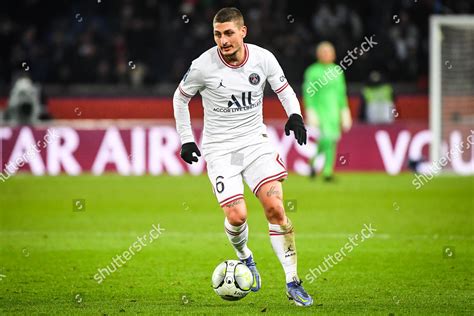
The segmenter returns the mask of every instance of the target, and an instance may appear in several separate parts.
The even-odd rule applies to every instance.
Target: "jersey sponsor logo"
[[[233,94],[231,97],[231,101],[228,101],[228,108],[232,107],[234,105],[238,108],[240,108],[242,106],[241,104]],[[241,100],[244,107],[246,106],[246,97],[245,99],[246,92],[242,92]],[[253,105],[251,102],[251,91],[247,92],[247,99],[248,105]]]
[[[223,80],[221,79],[219,86],[218,85],[217,89],[221,87],[226,88],[223,84]]]
[[[256,73],[252,73],[249,77],[249,82],[253,85],[257,85],[260,81],[260,76]]]
[[[213,112],[222,112],[231,113],[241,111],[245,111],[250,110],[261,105],[262,103],[262,98],[256,101],[256,103],[252,103],[252,92],[242,92],[240,99],[239,99],[234,95],[231,96],[231,100],[229,100],[227,104],[227,108],[219,106],[213,108]]]

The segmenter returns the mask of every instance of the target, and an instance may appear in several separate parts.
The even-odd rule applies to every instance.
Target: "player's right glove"
[[[306,128],[305,127],[301,115],[295,113],[291,115],[290,116],[285,126],[285,133],[288,137],[290,135],[290,131],[292,130],[299,145],[306,144],[307,136]]]
[[[182,145],[181,150],[180,156],[186,163],[191,164],[192,164],[193,160],[195,162],[199,161],[197,157],[193,156],[194,152],[200,158],[201,154],[195,142],[190,142]]]

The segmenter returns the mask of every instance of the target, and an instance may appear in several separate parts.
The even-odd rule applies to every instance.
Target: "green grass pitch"
[[[36,177],[20,174],[0,185],[0,314],[54,315],[59,314],[113,315],[118,314],[196,314],[205,315],[224,314],[295,315],[299,314],[420,315],[443,314],[470,315],[474,313],[473,293],[474,241],[474,177],[439,176],[417,191],[411,183],[413,175],[389,176],[377,173],[347,173],[338,175],[338,183],[328,184],[292,174],[284,184],[285,199],[296,200],[295,211],[288,212],[296,230],[300,278],[323,262],[325,256],[333,254],[347,243],[349,236],[359,233],[365,224],[372,224],[377,230],[374,236],[360,244],[340,262],[323,274],[313,283],[305,282],[304,286],[315,299],[315,305],[307,309],[295,306],[286,299],[283,271],[271,248],[265,219],[258,200],[247,189],[246,196],[249,211],[250,247],[254,253],[262,278],[262,289],[237,302],[222,301],[210,287],[210,278],[215,265],[226,259],[234,259],[235,255],[223,231],[223,214],[216,201],[206,176],[160,177],[81,176]],[[164,230],[156,240],[144,247],[99,285],[94,278],[98,269],[109,265],[113,257],[124,252],[141,236],[149,232],[154,223]],[[74,199],[83,199],[85,205],[79,210],[73,207]]]

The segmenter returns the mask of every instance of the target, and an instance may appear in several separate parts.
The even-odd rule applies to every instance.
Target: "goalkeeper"
[[[346,95],[346,86],[343,71],[339,65],[334,64],[335,58],[335,50],[333,46],[330,42],[322,42],[317,46],[316,51],[317,62],[309,66],[304,73],[303,94],[303,99],[306,111],[306,118],[309,125],[315,127],[319,127],[320,135],[316,153],[310,158],[310,175],[312,178],[316,175],[314,164],[316,157],[321,154],[325,156],[324,166],[322,172],[325,180],[329,181],[333,180],[333,174],[337,145],[341,135],[341,125],[345,132],[351,128],[352,123]]]

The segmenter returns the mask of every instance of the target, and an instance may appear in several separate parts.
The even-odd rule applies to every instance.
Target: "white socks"
[[[239,259],[245,259],[249,257],[252,253],[247,246],[248,236],[248,226],[246,221],[242,225],[238,226],[231,225],[225,217],[224,225],[226,234],[229,240],[233,246]]]
[[[286,277],[286,283],[290,282],[295,281],[295,278],[299,279],[297,275],[297,258],[294,234],[292,225],[291,221],[287,218],[287,225],[268,224],[269,228],[270,239],[273,249],[281,264],[284,270]]]
[[[284,270],[286,278],[286,284],[300,278],[297,275],[297,257],[293,227],[291,222],[287,217],[287,224],[285,225],[269,224],[269,231],[272,247]],[[239,259],[247,259],[252,253],[247,246],[248,236],[248,226],[246,222],[239,226],[231,225],[225,217],[224,225],[226,234],[230,242],[233,246]]]

